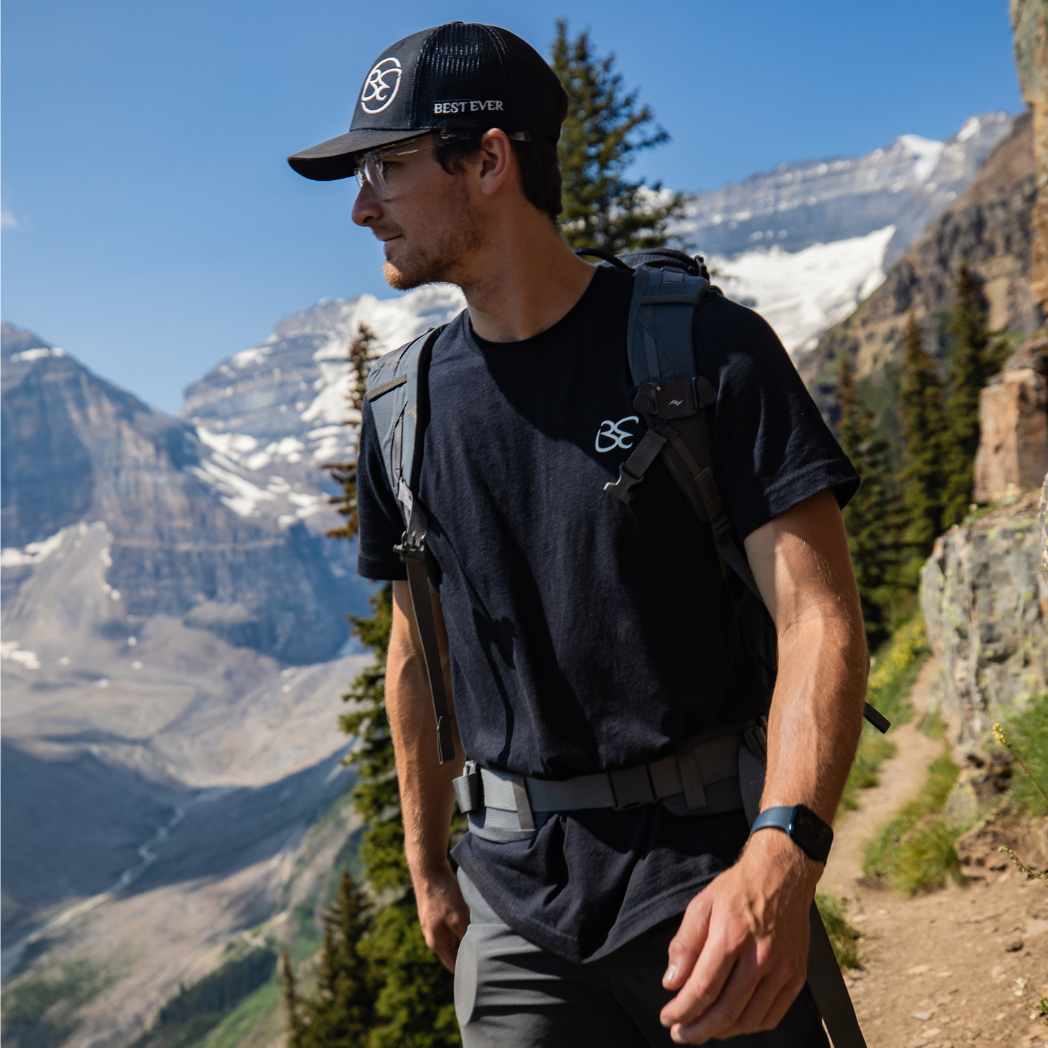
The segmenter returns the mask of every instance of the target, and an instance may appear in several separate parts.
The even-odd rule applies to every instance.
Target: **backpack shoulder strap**
[[[410,521],[414,505],[412,489],[420,456],[421,435],[419,424],[420,389],[425,387],[425,374],[434,344],[444,327],[431,329],[402,346],[379,357],[370,368],[366,383],[365,399],[370,403],[387,475],[406,524]]]
[[[422,439],[428,407],[426,401],[428,366],[435,343],[444,326],[426,332],[399,349],[380,357],[369,371],[365,396],[371,405],[381,446],[383,463],[405,522],[405,529],[400,543],[394,547],[405,564],[412,611],[418,629],[435,715],[440,764],[454,758],[453,711],[442,668],[434,603],[434,590],[425,540],[428,522],[424,507],[414,496],[421,460]]]
[[[758,599],[762,600],[753,575],[735,537],[714,478],[711,437],[705,411],[715,403],[716,393],[708,379],[697,374],[693,335],[694,317],[705,296],[712,293],[708,281],[677,269],[640,267],[636,270],[630,308],[627,347],[632,377],[637,388],[635,408],[646,417],[649,429],[636,448],[637,462],[626,461],[622,468],[627,480],[621,495],[640,480],[653,459],[668,445],[664,461],[696,512],[711,525],[722,570],[732,570]]]

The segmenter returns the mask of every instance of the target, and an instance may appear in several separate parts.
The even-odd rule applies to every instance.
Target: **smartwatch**
[[[833,837],[833,829],[813,811],[804,805],[772,807],[763,811],[755,818],[750,830],[750,835],[762,829],[777,829],[787,834],[809,857],[818,862],[826,863]]]

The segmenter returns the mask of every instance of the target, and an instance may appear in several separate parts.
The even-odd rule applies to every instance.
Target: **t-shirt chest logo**
[[[635,435],[622,427],[625,423],[634,422],[639,422],[639,416],[631,415],[622,418],[617,421],[609,420],[602,421],[598,430],[595,441],[595,451],[602,453],[609,452],[617,448],[630,449]]]

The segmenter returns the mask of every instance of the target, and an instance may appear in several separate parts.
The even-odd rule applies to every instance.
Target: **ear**
[[[482,195],[492,196],[498,193],[513,177],[515,162],[511,141],[502,129],[494,128],[486,132],[481,138],[479,155],[480,161],[477,171],[479,188]]]

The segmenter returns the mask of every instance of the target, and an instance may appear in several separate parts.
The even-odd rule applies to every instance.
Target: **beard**
[[[395,262],[387,259],[384,263],[383,274],[387,283],[396,290],[409,290],[425,284],[443,282],[461,285],[466,277],[469,257],[484,243],[483,228],[464,191],[448,200],[442,211],[444,215],[453,216],[451,224],[430,237],[430,244],[403,251],[401,257]]]

